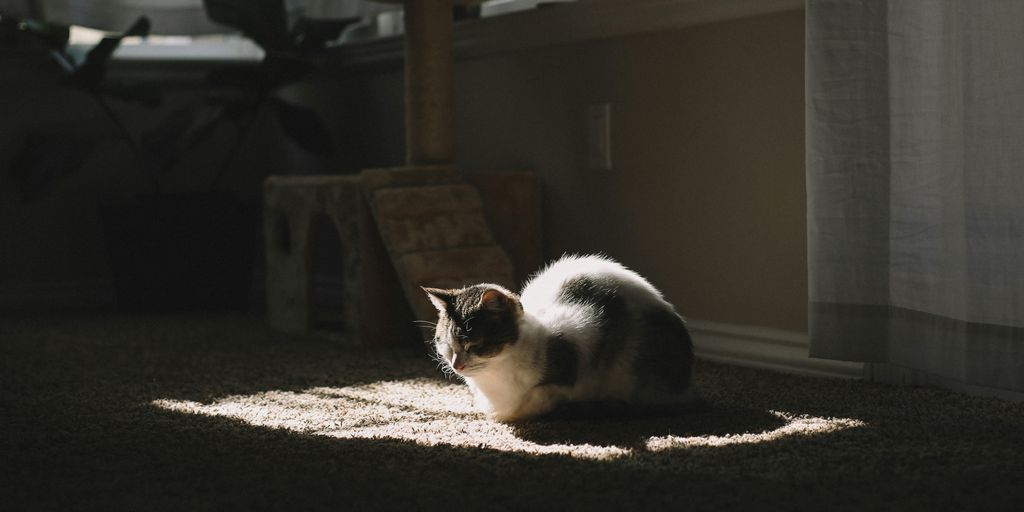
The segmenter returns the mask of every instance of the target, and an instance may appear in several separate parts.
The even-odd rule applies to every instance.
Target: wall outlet
[[[611,103],[601,103],[589,105],[587,112],[588,168],[596,170],[612,170],[611,149]]]

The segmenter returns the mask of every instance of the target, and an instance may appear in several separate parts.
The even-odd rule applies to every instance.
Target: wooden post
[[[405,83],[406,159],[408,165],[452,164],[455,160],[454,137],[454,45],[453,0],[408,0],[404,2],[405,44]]]

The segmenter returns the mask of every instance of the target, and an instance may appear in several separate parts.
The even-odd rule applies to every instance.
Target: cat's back
[[[679,402],[690,385],[692,358],[692,344],[683,319],[654,286],[641,276],[613,260],[599,256],[566,256],[548,266],[524,287],[521,299],[524,312],[545,332],[546,361],[540,382],[554,385],[555,393],[564,393],[562,399],[569,401],[602,400],[608,399],[647,404]]]
[[[639,275],[613,260],[602,256],[592,255],[567,255],[554,262],[540,272],[526,284],[521,295],[521,303],[526,311],[542,311],[553,307],[590,304],[614,297],[624,299],[635,305],[649,304],[667,306],[660,292]]]

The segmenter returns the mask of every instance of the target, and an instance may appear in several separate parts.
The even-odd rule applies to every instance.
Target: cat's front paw
[[[538,415],[528,412],[521,409],[509,410],[491,411],[486,413],[486,416],[489,420],[501,423],[516,423],[526,421],[534,418]]]
[[[550,409],[550,407],[539,408],[537,407],[520,407],[513,410],[501,410],[488,412],[487,416],[490,420],[503,423],[514,423],[532,420],[545,415]]]
[[[514,414],[495,412],[490,412],[485,415],[489,420],[501,423],[514,423],[520,420]]]

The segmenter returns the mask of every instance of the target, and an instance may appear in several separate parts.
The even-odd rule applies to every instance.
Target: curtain
[[[915,369],[942,380],[1012,391],[1024,391],[1024,2],[988,0],[808,0],[806,81],[808,234],[811,356],[886,364]]]

